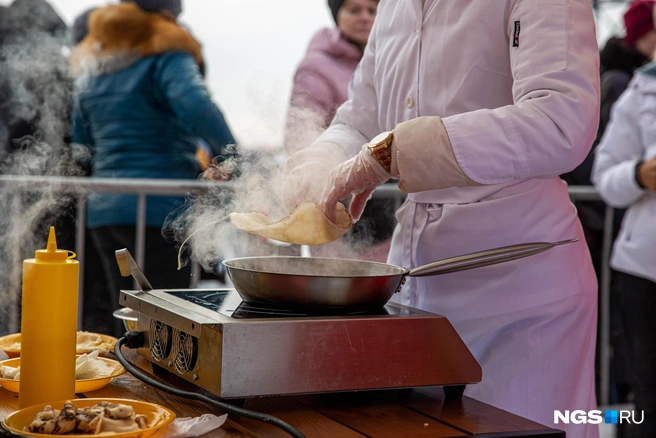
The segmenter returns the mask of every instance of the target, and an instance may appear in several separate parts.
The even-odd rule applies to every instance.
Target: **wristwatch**
[[[383,167],[387,172],[391,172],[391,162],[392,160],[390,151],[393,140],[393,131],[387,131],[379,134],[370,141],[368,145],[371,154]]]

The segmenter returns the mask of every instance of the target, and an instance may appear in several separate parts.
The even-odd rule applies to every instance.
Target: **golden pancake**
[[[345,234],[353,225],[353,220],[343,204],[338,203],[336,210],[336,223],[331,222],[321,209],[319,205],[313,202],[302,202],[288,216],[275,222],[265,215],[260,213],[233,213],[229,216],[233,224],[241,230],[254,234],[276,240],[293,244],[308,245],[318,245],[332,242]]]

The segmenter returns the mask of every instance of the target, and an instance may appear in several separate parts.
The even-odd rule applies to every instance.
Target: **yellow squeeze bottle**
[[[50,227],[47,248],[35,251],[35,258],[23,260],[23,269],[21,343],[19,401],[19,408],[61,400],[69,400],[75,398],[75,374],[79,265],[78,261],[71,259],[76,256],[72,251],[58,250],[54,227]]]

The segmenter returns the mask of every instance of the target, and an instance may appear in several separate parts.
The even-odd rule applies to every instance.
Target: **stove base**
[[[452,398],[461,398],[464,385],[480,382],[482,375],[481,368],[449,322],[445,317],[397,305],[388,305],[389,311],[386,315],[359,315],[253,318],[245,319],[231,318],[220,313],[194,308],[195,304],[167,295],[165,291],[139,292],[121,291],[121,302],[139,311],[138,329],[146,334],[147,344],[137,352],[156,365],[222,398],[235,398],[443,385]]]

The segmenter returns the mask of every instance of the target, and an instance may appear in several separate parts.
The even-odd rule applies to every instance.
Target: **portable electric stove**
[[[467,384],[481,382],[482,369],[446,317],[391,303],[372,310],[349,311],[344,309],[302,309],[266,304],[245,303],[233,289],[174,289],[144,291],[120,291],[120,303],[138,312],[137,329],[146,333],[146,345],[137,352],[156,365],[222,398],[240,398],[262,396],[444,385],[447,397],[459,398]]]

